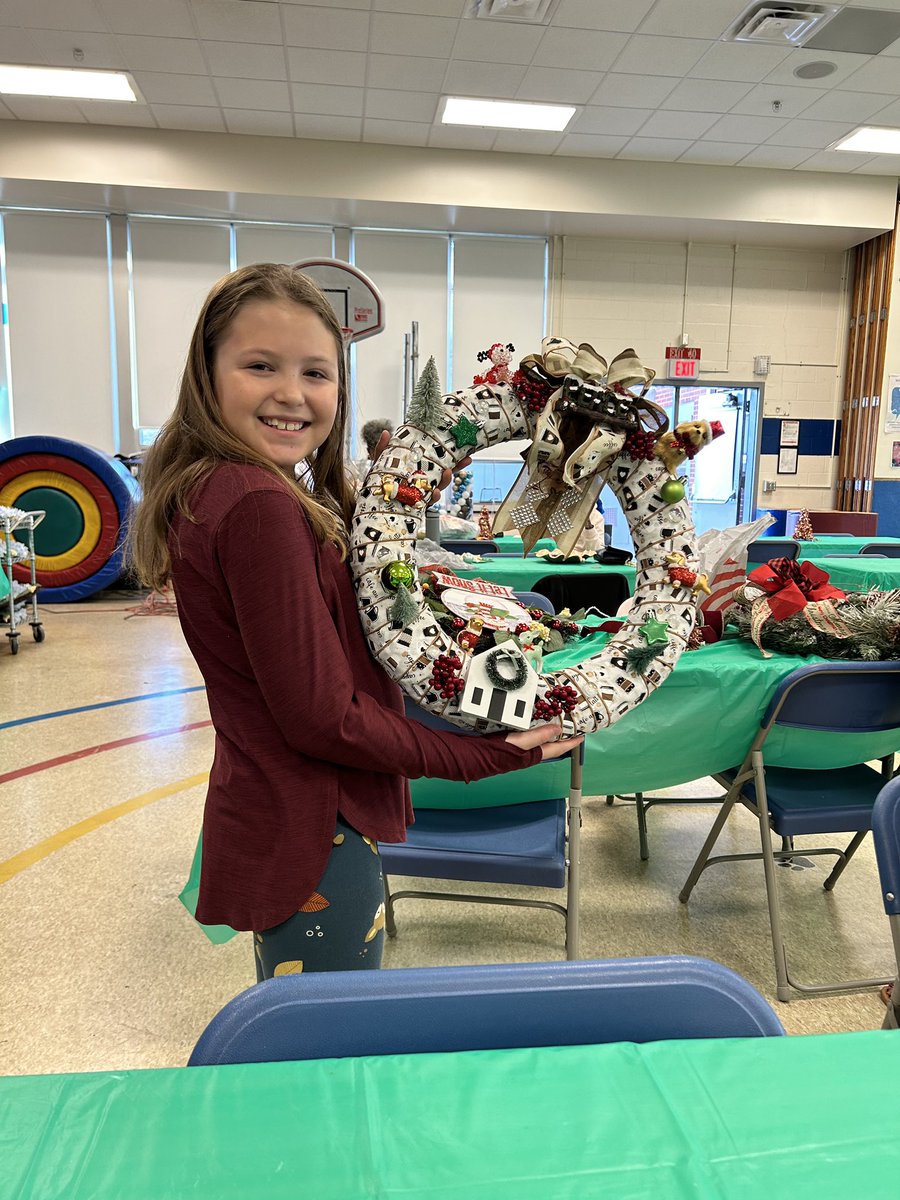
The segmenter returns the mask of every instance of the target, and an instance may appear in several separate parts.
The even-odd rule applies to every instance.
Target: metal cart
[[[0,547],[3,566],[9,585],[9,593],[0,606],[0,624],[9,625],[5,636],[9,637],[11,654],[17,654],[19,633],[17,626],[27,619],[32,628],[35,642],[44,642],[45,632],[39,617],[37,594],[36,562],[34,542],[34,530],[46,516],[44,511],[23,512],[13,509],[0,510],[0,534],[4,538]],[[15,590],[18,581],[14,579],[13,568],[15,562],[27,562],[30,568],[31,592],[27,598],[16,597]],[[15,530],[24,530],[28,536],[24,544],[12,536]],[[14,555],[14,549],[16,545],[25,547],[26,556]],[[30,619],[27,614],[30,608]]]

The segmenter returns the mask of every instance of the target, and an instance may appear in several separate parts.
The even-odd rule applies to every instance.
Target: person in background
[[[382,440],[385,433],[389,436],[393,433],[394,427],[391,421],[386,418],[373,418],[362,425],[361,436],[365,446],[367,457],[358,459],[354,464],[355,473],[360,484],[364,481],[372,463],[378,456],[384,444]]]
[[[287,973],[379,967],[382,957],[384,909],[377,841],[402,841],[413,818],[407,780],[427,776],[470,782],[564,755],[579,745],[581,738],[561,739],[559,725],[475,737],[428,728],[404,717],[402,694],[375,660],[364,637],[348,563],[348,529],[355,502],[343,461],[348,402],[342,330],[325,295],[300,271],[280,264],[257,264],[234,271],[214,285],[196,321],[175,410],[146,456],[142,471],[143,496],[128,531],[131,561],[142,583],[157,588],[173,579],[183,632],[205,680],[216,743],[204,814],[198,921],[252,931],[257,980]]]

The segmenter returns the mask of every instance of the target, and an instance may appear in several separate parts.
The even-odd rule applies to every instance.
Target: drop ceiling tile
[[[583,71],[568,71],[552,68],[530,67],[516,95],[517,99],[573,104],[585,103],[596,90],[600,78],[599,74]]]
[[[854,122],[832,122],[805,120],[801,118],[789,122],[777,133],[766,140],[768,144],[776,145],[806,147],[810,149],[823,149],[834,141],[853,131]]]
[[[731,82],[719,80],[692,78],[685,78],[671,91],[662,104],[662,108],[725,114],[751,90],[751,85],[745,82]]]
[[[367,121],[371,119],[391,121],[420,122],[431,123],[434,119],[438,104],[438,96],[433,93],[428,93],[369,88],[365,95],[365,114]]]
[[[775,134],[784,126],[780,118],[727,115],[718,120],[708,131],[707,138],[713,141],[730,141],[739,143],[758,144]]]
[[[851,74],[841,77],[838,83],[841,88],[860,92],[881,93],[896,97],[900,88],[900,65],[894,56],[877,56],[870,59]],[[860,56],[853,56],[858,60]]]
[[[691,139],[667,139],[635,137],[617,155],[617,159],[635,159],[653,161],[675,161],[692,146]]]
[[[892,126],[893,125],[900,125],[900,100],[896,100],[888,103],[873,114],[870,121],[866,118],[869,123],[876,125]],[[888,100],[885,95],[881,99]]]
[[[691,148],[682,155],[679,161],[697,164],[726,165],[733,165],[739,161],[746,150],[746,146],[736,146],[732,143],[697,141]]]
[[[210,132],[225,132],[225,124],[220,110],[207,107],[157,104],[150,107],[159,125],[163,129],[192,130]]]
[[[565,134],[556,154],[566,156],[584,156],[602,158],[613,158],[628,142],[630,138],[623,136],[605,136],[599,135]]]
[[[299,82],[314,83],[330,83],[337,79],[347,86],[361,86],[365,85],[366,69],[366,54],[359,52],[328,50],[310,50],[294,47],[287,47],[287,55],[290,78]]]
[[[459,22],[455,30],[455,39],[452,43],[452,58],[485,63],[508,63],[526,65],[531,62],[545,32],[543,27],[520,24],[505,25],[501,22],[470,21]]]
[[[611,67],[630,39],[626,33],[548,28],[533,59],[534,66],[539,66],[604,72]]]
[[[658,106],[673,90],[680,81],[675,77],[660,75],[643,78],[633,74],[621,74],[613,72],[605,76],[590,99],[591,104],[641,108]]]
[[[900,177],[900,155],[877,155],[855,168],[854,173],[877,175],[886,175]]]
[[[295,114],[296,137],[301,138],[309,138],[360,142],[362,134],[362,118],[336,116],[327,116],[312,114]]]
[[[207,76],[176,75],[158,72],[136,72],[134,78],[143,97],[149,104],[162,103],[199,106],[218,106],[218,101],[211,79]]]
[[[206,73],[206,67],[201,51],[199,42],[195,40],[137,35],[118,35],[117,41],[130,71],[154,71],[201,75]]]
[[[764,81],[769,84],[784,83],[794,86],[807,87],[821,90],[824,84],[829,90],[854,73],[866,57],[858,54],[826,51],[816,51],[797,48],[788,52],[788,57],[770,72]],[[794,73],[798,67],[811,63],[825,61],[836,64],[836,71],[824,78],[806,80],[797,77]],[[854,85],[852,90],[863,91],[877,91],[882,89],[858,85]]]
[[[857,169],[856,154],[833,151],[821,151],[815,153],[796,168],[798,170],[813,170],[831,173],[837,172],[848,173]]]
[[[103,32],[107,27],[102,14],[91,0],[3,0],[4,23],[20,25],[25,28],[92,31]]]
[[[12,120],[16,119],[11,109],[1,102],[0,103],[0,119]]]
[[[252,135],[294,137],[293,119],[291,113],[236,109],[225,109],[224,113],[227,130],[231,133]]]
[[[369,143],[397,145],[411,145],[423,147],[428,146],[428,138],[431,131],[431,123],[422,122],[378,119],[373,119],[366,117],[363,128],[363,141]]]
[[[872,8],[887,11],[900,12],[900,0],[851,0],[847,7],[856,8]]]
[[[734,0],[657,0],[656,4],[641,25],[641,33],[679,37],[689,34],[696,37],[720,38],[734,22],[740,11]]]
[[[880,53],[878,57],[896,57],[900,56],[900,38],[899,38],[886,47]]]
[[[95,0],[96,5],[104,17],[106,26],[114,33],[122,33],[155,35],[163,28],[168,36],[193,38],[195,33],[187,0],[153,0],[152,4],[144,0]]]
[[[420,57],[447,58],[447,47],[452,45],[457,32],[458,23],[455,19],[390,13],[376,13],[372,15],[368,47],[372,52],[406,54]]]
[[[15,117],[21,120],[28,120],[52,122],[86,123],[84,115],[74,101],[54,98],[15,96],[5,96],[4,101]]]
[[[623,108],[608,106],[588,106],[576,115],[566,132],[573,134],[634,135],[651,115],[653,110],[649,109]]]
[[[113,34],[48,30],[32,30],[30,36],[41,56],[37,61],[47,65],[71,67],[76,66],[99,69],[126,69],[126,57]],[[76,64],[73,52],[76,47],[84,52],[84,59]],[[2,42],[6,39],[0,38],[0,53],[2,53]]]
[[[448,65],[443,80],[443,91],[448,94],[474,96],[496,99],[514,99],[526,73],[527,67],[503,63],[487,68],[483,62],[469,62],[453,60]],[[441,88],[440,72],[431,82]]]
[[[656,111],[640,130],[641,137],[651,137],[693,139],[701,137],[718,119],[718,114],[712,113],[681,111]]]
[[[791,50],[773,46],[761,46],[733,43],[715,43],[704,55],[691,72],[691,76],[720,80],[756,83],[763,80],[791,54]]]
[[[83,101],[79,104],[85,117],[91,124],[145,127],[156,127],[157,123],[147,105],[121,102]]]
[[[368,45],[369,27],[369,13],[340,9],[306,6],[284,5],[282,9],[286,44],[311,49],[332,49],[354,51],[365,51]]]
[[[397,55],[370,55],[368,65],[368,86],[375,87],[418,91],[441,90],[443,71],[437,70],[434,59],[410,57]]]
[[[803,119],[829,120],[865,121],[884,108],[888,97],[883,94],[835,90],[824,95],[803,112]],[[900,77],[900,64],[898,64],[898,77]]]
[[[4,62],[9,63],[42,65],[42,57],[31,34],[18,28],[2,27],[0,31],[0,56]]]
[[[230,42],[204,41],[203,48],[211,76],[217,76],[250,79],[285,80],[287,76],[284,47],[280,46]]]
[[[632,73],[644,75],[670,75],[682,76],[688,73],[710,48],[710,41],[687,38],[672,39],[663,37],[633,35],[612,68],[618,73]]]
[[[555,27],[572,27],[578,29],[594,29],[625,32],[632,32],[636,30],[647,13],[653,6],[656,0],[631,0],[626,5],[620,0],[561,0],[552,21]]]
[[[811,151],[807,148],[777,146],[768,144],[751,149],[740,161],[741,166],[769,168],[793,169],[810,156]]]
[[[267,111],[289,111],[291,107],[289,89],[287,82],[273,81],[245,80],[220,77],[214,79],[216,90],[223,108],[234,108],[257,109]]]
[[[431,130],[429,136],[429,146],[436,148],[442,148],[466,150],[490,150],[496,137],[497,130],[438,125],[434,125]]]
[[[492,150],[509,153],[549,155],[554,153],[560,145],[564,136],[561,132],[545,131],[524,131],[502,130],[498,132]]]
[[[358,88],[351,88],[338,85],[320,85],[295,83],[291,85],[292,108],[295,112],[346,117],[361,117],[363,112],[364,89]]]
[[[282,33],[277,4],[250,0],[193,0],[193,11],[200,38],[241,43],[264,43],[278,45],[282,44]]]
[[[372,0],[371,8],[375,11],[398,12],[460,18],[465,15],[471,4],[471,0]],[[353,7],[369,8],[369,0],[351,0]],[[340,0],[342,4],[348,0]]]
[[[785,121],[802,113],[806,116],[806,110],[817,100],[828,95],[824,89],[793,87],[786,85],[759,84],[751,89],[743,99],[734,105],[731,110],[732,114],[763,116],[776,116]],[[780,105],[778,112],[773,111],[773,104],[777,101]]]

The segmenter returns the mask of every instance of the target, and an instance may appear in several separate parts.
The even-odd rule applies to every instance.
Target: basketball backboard
[[[315,281],[331,302],[343,329],[346,345],[380,333],[384,327],[384,304],[380,293],[370,278],[353,265],[338,259],[310,258],[291,264]]]

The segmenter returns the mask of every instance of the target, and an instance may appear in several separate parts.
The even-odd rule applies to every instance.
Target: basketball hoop
[[[330,302],[341,325],[345,347],[384,330],[384,304],[380,293],[370,278],[354,266],[341,260],[313,258],[299,261],[291,265],[310,277],[322,290]]]

